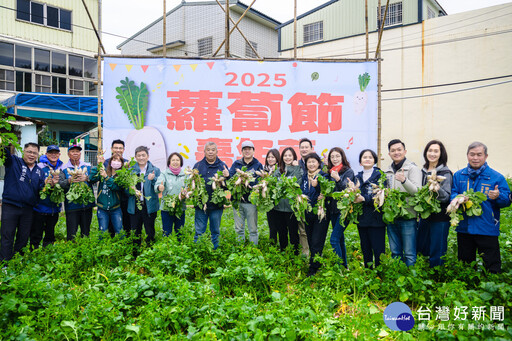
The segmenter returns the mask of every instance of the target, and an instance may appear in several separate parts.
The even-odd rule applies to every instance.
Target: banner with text
[[[218,145],[218,156],[229,165],[237,158],[241,157],[241,143],[249,138],[255,144],[255,157],[263,163],[266,154],[271,147],[280,150],[290,146],[298,150],[298,141],[305,136],[313,141],[315,151],[320,154],[335,146],[343,148],[353,167],[358,165],[358,153],[365,148],[377,149],[377,64],[373,62],[350,63],[332,62],[269,61],[157,59],[105,58],[104,69],[104,145],[109,156],[111,142],[116,139],[124,140],[126,144],[125,159],[134,156],[135,148],[142,145],[150,148],[150,161],[161,169],[166,167],[167,156],[174,151],[183,156],[186,165],[192,165],[204,157],[203,150],[206,142],[213,141]]]

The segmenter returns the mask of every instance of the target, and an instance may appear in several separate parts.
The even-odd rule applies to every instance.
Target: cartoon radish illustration
[[[362,75],[359,75],[358,79],[359,85],[361,91],[356,93],[354,96],[354,112],[357,114],[361,114],[366,108],[368,97],[367,93],[365,91],[370,81],[370,76],[367,72]]]
[[[150,149],[149,155],[149,159],[157,168],[165,169],[166,165],[166,149],[164,140],[161,134],[156,128],[148,126],[144,126],[145,115],[148,108],[149,92],[145,83],[141,82],[139,86],[135,85],[134,81],[130,81],[127,76],[125,80],[121,80],[122,85],[116,88],[118,95],[116,96],[122,109],[135,129],[130,132],[126,139],[126,155],[134,156],[136,147],[143,145]]]

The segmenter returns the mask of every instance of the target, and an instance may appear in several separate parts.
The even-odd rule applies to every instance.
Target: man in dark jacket
[[[245,220],[247,220],[247,224],[249,231],[249,239],[254,245],[258,245],[258,230],[257,223],[258,215],[256,206],[249,201],[249,192],[243,196],[238,209],[233,208],[235,224],[235,230],[240,241],[245,241]],[[254,144],[248,140],[242,143],[242,152],[243,158],[235,161],[232,166],[229,173],[230,177],[236,174],[237,169],[241,169],[245,167],[251,172],[261,171],[263,168],[262,164],[256,159],[254,157],[254,150],[255,152]],[[257,177],[255,174],[255,180],[249,184],[251,186],[255,186]]]
[[[51,201],[49,195],[47,198],[39,202],[37,206],[34,207],[34,217],[30,233],[30,244],[32,249],[38,248],[44,233],[43,247],[44,247],[55,242],[55,236],[54,229],[59,218],[59,214],[61,210],[62,204],[56,204]],[[46,155],[41,156],[38,166],[43,172],[45,179],[49,177],[48,183],[54,186],[59,183],[59,175],[51,176],[51,173],[56,171],[62,166],[63,162],[59,159],[60,155],[60,148],[54,144],[47,147]]]
[[[210,178],[214,176],[218,171],[222,171],[224,177],[229,177],[229,172],[226,164],[217,157],[217,145],[213,142],[206,142],[204,149],[205,158],[195,164],[193,168],[198,170],[199,173],[205,181],[206,185],[206,190],[208,194],[208,201],[205,207],[195,207],[195,233],[194,240],[196,243],[199,238],[206,230],[208,219],[210,222],[211,240],[215,249],[218,249],[218,241],[220,233],[220,225],[223,212],[223,206],[219,206],[211,202],[211,199],[213,191],[212,186],[208,184]]]
[[[16,252],[21,252],[27,243],[30,233],[33,217],[33,209],[39,199],[39,191],[43,188],[45,179],[42,171],[36,164],[39,154],[39,145],[35,143],[28,143],[24,146],[23,157],[21,158],[11,154],[9,148],[4,149],[5,157],[5,172],[2,211],[1,224],[1,237],[0,260],[10,260]]]
[[[500,233],[500,209],[510,206],[510,191],[505,177],[489,167],[486,161],[488,156],[486,146],[480,142],[473,142],[467,149],[468,166],[454,173],[451,195],[452,202],[459,195],[470,189],[486,194],[487,200],[481,203],[482,212],[481,216],[468,216],[463,213],[464,219],[460,221],[456,229],[458,246],[458,259],[465,262],[470,263],[476,260],[476,253],[481,254],[486,268],[490,273],[501,273],[501,257],[498,237]],[[469,200],[465,196],[465,201]]]

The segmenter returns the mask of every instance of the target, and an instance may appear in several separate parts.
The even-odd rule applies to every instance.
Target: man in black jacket
[[[44,187],[44,173],[36,164],[39,154],[39,145],[35,143],[25,143],[22,159],[16,156],[11,154],[9,148],[4,148],[5,158],[5,167],[4,188],[2,198],[1,237],[0,260],[10,260],[16,252],[22,252],[23,247],[27,245],[33,218],[33,209],[39,199],[39,191]]]

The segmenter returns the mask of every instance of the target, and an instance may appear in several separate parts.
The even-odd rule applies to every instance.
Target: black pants
[[[380,255],[385,253],[385,238],[386,230],[385,226],[379,227],[370,227],[358,226],[358,230],[360,238],[360,243],[365,267],[369,267],[369,263],[373,263],[376,267],[380,265]]]
[[[296,218],[293,212],[286,212],[276,211],[276,221],[277,231],[279,239],[279,244],[281,251],[285,250],[289,243],[293,245],[295,254],[298,255],[299,251],[299,242],[298,223]]]
[[[33,216],[33,220],[30,235],[30,244],[32,249],[35,249],[39,247],[42,239],[43,239],[43,247],[44,247],[55,242],[55,227],[58,221],[59,217],[59,213],[49,214],[45,214],[34,211]],[[43,237],[43,232],[44,234],[44,240]]]
[[[501,263],[500,250],[498,236],[474,235],[463,233],[457,233],[458,251],[458,259],[463,262],[470,263],[476,260],[476,254],[477,252],[482,255],[483,262],[487,270],[492,273],[501,273]]]
[[[279,212],[274,209],[273,209],[268,212],[267,213],[267,218],[269,229],[269,238],[272,243],[277,244],[278,224],[278,219],[277,215],[278,213]]]
[[[148,244],[154,242],[155,236],[155,223],[157,212],[152,213],[148,214],[145,205],[142,210],[138,210],[136,206],[135,210],[135,214],[130,214],[130,221],[131,229],[135,231],[135,235],[137,236],[136,241],[137,245],[141,243],[140,237],[142,233],[142,225],[144,225],[147,237],[146,240]]]
[[[67,240],[71,240],[74,239],[80,225],[81,237],[89,236],[90,231],[90,227],[92,219],[92,208],[88,208],[86,209],[82,209],[70,211],[66,211]]]
[[[122,222],[123,228],[126,232],[126,234],[129,234],[130,230],[131,222],[130,215],[128,212],[128,202],[127,198],[126,200],[122,198],[121,197],[120,206],[122,213]],[[112,221],[109,221],[108,230],[108,231],[113,239],[114,238],[116,234],[115,230],[112,224]]]
[[[305,227],[309,246],[310,254],[310,261],[309,274],[315,274],[321,266],[320,262],[314,260],[315,255],[322,255],[323,250],[330,220],[328,216],[321,221],[319,221],[317,214],[311,213],[306,213],[306,220]]]
[[[2,207],[1,228],[0,235],[1,235],[0,260],[10,260],[17,251],[22,254],[22,250],[26,245],[28,241],[33,218],[33,207],[19,207],[9,204],[3,204]]]

